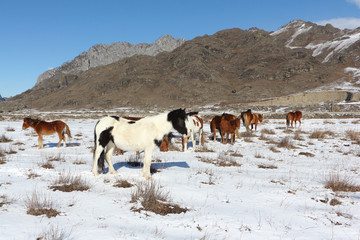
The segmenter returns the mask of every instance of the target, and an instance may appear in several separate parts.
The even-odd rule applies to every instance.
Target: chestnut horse
[[[295,120],[295,129],[296,127],[296,122],[299,121],[299,128],[301,125],[302,112],[298,110],[294,111],[296,112],[289,112],[286,117],[286,122],[287,130],[290,124],[290,120],[291,122],[291,126],[293,129],[293,123]]]
[[[221,118],[220,125],[221,143],[226,144],[228,140],[229,135],[231,134],[231,142],[232,146],[235,140],[235,133],[239,139],[240,137],[239,131],[240,127],[240,119],[238,118],[232,120],[228,120],[227,121],[226,116],[223,115]],[[226,135],[226,140],[225,137],[225,133]]]
[[[70,130],[67,124],[59,120],[54,121],[50,122],[42,121],[37,119],[33,119],[29,117],[26,118],[24,118],[24,120],[22,128],[24,130],[30,127],[31,127],[35,130],[39,137],[38,138],[39,148],[42,149],[43,147],[43,136],[41,135],[50,135],[56,133],[57,133],[59,137],[59,141],[57,145],[58,149],[60,146],[62,140],[63,142],[63,147],[67,146],[66,145],[65,134],[66,133],[70,139],[72,137],[70,131]]]
[[[255,133],[257,129],[258,122],[262,123],[263,119],[263,115],[258,113],[250,113],[252,112],[248,110],[247,112],[243,112],[241,115],[242,120],[245,127],[248,133],[250,131],[249,127],[251,124],[251,131],[253,128],[255,124]]]
[[[211,120],[210,125],[211,132],[213,132],[213,141],[217,140],[216,139],[216,130],[219,130],[221,136],[221,131],[220,126],[221,118],[223,117],[228,121],[236,119],[236,116],[229,114],[223,113],[223,115],[221,116],[216,116]]]

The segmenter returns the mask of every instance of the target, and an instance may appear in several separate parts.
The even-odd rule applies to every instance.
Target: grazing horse
[[[152,153],[155,147],[160,145],[164,136],[170,133],[174,129],[182,134],[187,134],[187,129],[185,123],[186,117],[186,113],[184,109],[178,109],[172,111],[154,116],[146,117],[136,121],[129,120],[117,117],[106,117],[102,119],[96,124],[94,132],[95,138],[95,147],[92,172],[95,176],[99,174],[98,167],[104,170],[104,160],[105,158],[109,166],[109,173],[114,174],[116,172],[111,161],[111,157],[114,150],[115,146],[123,150],[130,151],[139,151],[144,150],[144,162],[142,174],[146,179],[151,179],[150,169]]]
[[[202,145],[204,144],[203,127],[203,119],[198,116],[198,112],[189,112],[191,113],[187,113],[187,117],[185,121],[185,123],[187,130],[187,134],[182,135],[182,150],[185,151],[187,150],[187,146],[189,139],[190,137],[194,148],[195,150],[196,146],[196,141],[194,141],[194,134],[198,134],[199,136],[199,144]]]
[[[227,120],[225,115],[224,117],[224,115],[221,117],[220,126],[221,142],[225,144],[226,144],[228,140],[229,134],[231,134],[231,142],[232,146],[235,140],[235,133],[239,139],[240,137],[239,131],[240,127],[240,119],[238,118],[231,120]],[[226,140],[225,137],[225,133],[226,135]]]
[[[243,112],[241,115],[242,120],[245,127],[248,133],[249,132],[250,132],[249,126],[251,125],[251,132],[255,124],[255,133],[257,129],[258,122],[262,123],[263,119],[263,115],[258,113],[250,113],[252,112],[248,110],[247,112]]]
[[[213,141],[217,140],[216,139],[216,129],[217,131],[218,129],[221,136],[221,131],[220,126],[221,118],[223,117],[228,121],[236,119],[236,116],[229,114],[223,113],[222,116],[216,116],[211,120],[210,125],[210,129],[213,134]]]
[[[67,124],[59,120],[50,122],[42,121],[37,119],[33,119],[29,117],[26,118],[24,118],[24,123],[23,121],[22,129],[24,130],[30,127],[31,127],[35,130],[39,137],[38,138],[39,148],[42,149],[43,147],[43,136],[41,135],[50,135],[56,133],[57,133],[59,137],[59,141],[57,145],[58,149],[60,146],[62,140],[63,142],[63,147],[67,146],[66,145],[65,133],[67,134],[70,139],[72,137],[70,131],[70,130]]]
[[[295,120],[295,129],[296,127],[296,122],[299,121],[299,128],[301,125],[302,112],[298,110],[294,112],[289,112],[286,117],[286,122],[287,130],[290,124],[290,120],[291,122],[291,126],[293,129],[293,123]]]

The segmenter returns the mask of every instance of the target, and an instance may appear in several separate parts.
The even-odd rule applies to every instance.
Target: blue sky
[[[129,1],[113,0],[94,1],[90,0],[38,0],[1,0],[0,5],[0,94],[4,97],[14,96],[32,88],[35,84],[38,76],[50,68],[57,67],[65,62],[70,61],[82,52],[99,43],[128,42],[135,44],[140,42],[152,43],[165,34],[169,34],[176,38],[184,37],[187,41],[205,34],[211,35],[223,29],[236,28],[247,29],[255,27],[269,31],[274,31],[293,20],[299,19],[324,24],[328,21],[340,28],[354,28],[360,25],[360,0],[252,0],[227,0],[219,1],[207,0],[157,1],[133,0]]]

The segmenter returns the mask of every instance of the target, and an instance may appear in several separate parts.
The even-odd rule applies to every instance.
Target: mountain
[[[284,104],[288,103],[289,95],[302,94],[311,91],[327,90],[338,91],[346,88],[349,92],[360,89],[360,37],[360,28],[352,30],[340,30],[329,25],[320,26],[313,23],[296,20],[282,27],[278,31],[270,32],[255,28],[244,30],[235,28],[220,31],[212,35],[201,36],[188,41],[170,52],[161,52],[155,56],[135,55],[107,65],[94,67],[84,71],[55,76],[46,81],[41,81],[33,88],[20,95],[12,98],[8,106],[18,109],[27,108],[36,108],[45,110],[60,109],[132,107],[144,108],[165,107],[189,107],[201,105],[218,104],[222,106],[237,104],[244,104],[285,97]],[[351,100],[356,94],[351,93],[350,97],[340,96],[340,100]],[[333,101],[333,94],[327,94],[325,101]],[[312,99],[306,101],[313,103]],[[0,107],[6,107],[3,103]],[[301,101],[296,103],[301,105]]]
[[[4,99],[0,94],[0,102],[1,102],[5,101],[5,97]]]
[[[185,42],[185,38],[175,39],[169,35],[164,35],[152,44],[142,43],[134,45],[126,42],[121,42],[113,43],[108,45],[104,44],[99,44],[92,47],[87,51],[82,53],[73,60],[64,64],[57,68],[51,69],[41,74],[38,78],[36,84],[37,85],[45,81],[60,77],[66,74],[76,74],[94,67],[105,65],[115,62],[123,58],[135,55],[145,55],[154,56],[163,51],[171,51],[180,46]]]

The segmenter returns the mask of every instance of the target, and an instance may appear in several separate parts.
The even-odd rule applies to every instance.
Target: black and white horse
[[[174,129],[181,134],[187,134],[187,129],[185,124],[186,114],[185,109],[179,109],[153,116],[143,118],[137,121],[133,121],[117,117],[106,117],[98,121],[95,127],[95,146],[93,163],[93,167],[92,171],[94,175],[99,175],[98,167],[104,169],[104,157],[109,165],[109,173],[117,173],[113,166],[111,159],[115,146],[123,150],[130,151],[140,151],[144,150],[144,157],[143,176],[147,179],[151,179],[150,169],[152,153],[155,147],[160,145],[164,136],[170,133]]]

